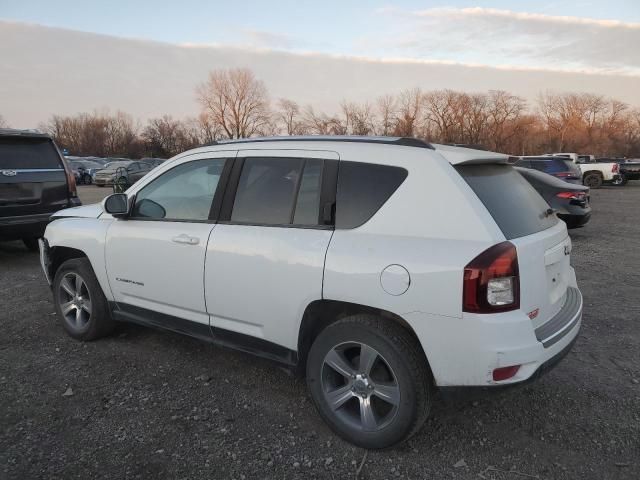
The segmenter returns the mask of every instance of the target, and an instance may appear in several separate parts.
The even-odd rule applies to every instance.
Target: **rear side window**
[[[525,178],[520,175],[511,165],[466,165],[456,167],[457,171],[466,181],[487,209],[507,239],[512,239],[533,234],[549,228],[559,221],[555,215],[546,215],[547,211],[550,207]]]
[[[297,198],[293,223],[297,225],[316,225],[320,223],[319,218],[320,209],[319,211],[322,180],[323,161],[316,159],[308,159],[305,162],[302,178],[300,184]]]
[[[44,138],[30,138],[0,137],[0,170],[39,169],[62,169],[60,157],[51,140]]]
[[[339,167],[336,201],[336,228],[346,229],[355,228],[365,223],[374,215],[399,187],[407,177],[408,173],[405,169],[398,167],[346,161],[341,161]]]
[[[244,163],[238,186],[231,217],[232,222],[273,225],[291,224],[294,210],[294,204],[299,183],[299,179],[302,172],[303,160],[296,158],[247,158]]]

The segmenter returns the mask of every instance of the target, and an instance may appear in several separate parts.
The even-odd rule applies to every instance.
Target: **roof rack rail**
[[[49,138],[51,137],[47,134],[34,129],[22,129],[4,128],[0,128],[0,136],[26,137],[36,137]]]
[[[365,143],[381,144],[406,146],[436,150],[432,145],[422,140],[411,137],[364,136],[314,135],[308,136],[288,136],[258,137],[233,140],[214,141],[201,146],[211,146],[233,144],[273,142],[302,141],[321,141],[342,142]]]

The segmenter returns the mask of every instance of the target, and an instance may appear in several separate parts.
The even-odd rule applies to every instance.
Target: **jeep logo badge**
[[[17,174],[18,173],[14,170],[3,170],[1,171],[2,175],[9,177],[16,176]]]

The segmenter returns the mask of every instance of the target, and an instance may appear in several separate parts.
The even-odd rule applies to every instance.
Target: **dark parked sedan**
[[[591,214],[589,188],[585,186],[568,183],[548,174],[530,169],[518,167],[515,167],[517,171],[530,183],[555,211],[560,219],[561,219],[567,224],[567,228],[575,228],[583,226],[589,221]]]
[[[572,160],[568,158],[549,156],[524,156],[516,160],[514,164],[516,166],[540,171],[546,173],[566,182],[582,185],[582,173],[579,166],[575,164]]]

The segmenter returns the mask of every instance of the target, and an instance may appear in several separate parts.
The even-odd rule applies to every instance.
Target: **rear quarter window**
[[[63,169],[59,155],[51,140],[46,138],[30,138],[0,137],[0,169],[5,170],[10,169],[14,170],[25,169]]]
[[[555,225],[559,221],[555,215],[546,215],[550,207],[525,178],[521,175],[510,165],[493,165],[469,165],[457,166],[456,170],[464,179],[487,209],[507,239],[513,239],[533,234],[547,229]]]
[[[336,198],[336,228],[347,229],[355,228],[367,222],[384,204],[405,180],[408,174],[406,169],[398,167],[346,161],[340,161]]]

